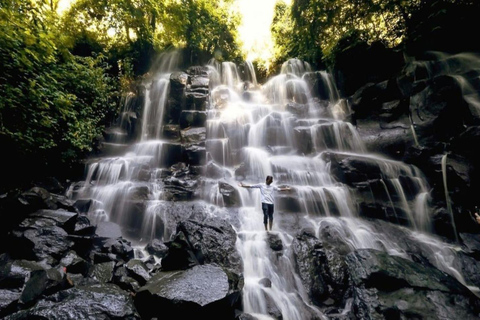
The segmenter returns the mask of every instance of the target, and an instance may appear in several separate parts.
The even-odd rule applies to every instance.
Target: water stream
[[[441,162],[442,174],[443,182],[445,197],[445,201],[447,206],[447,210],[450,216],[451,221],[454,228],[454,232],[456,239],[457,243],[459,240],[457,234],[455,225],[453,212],[452,209],[451,202],[448,189],[447,180],[447,154],[446,154],[442,157]]]

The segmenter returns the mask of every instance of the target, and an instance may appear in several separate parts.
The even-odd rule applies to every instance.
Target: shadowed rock
[[[197,264],[215,263],[223,267],[228,268],[237,273],[241,273],[241,262],[240,257],[235,247],[236,239],[236,234],[231,225],[224,220],[208,218],[200,222],[188,220],[179,223],[175,239],[170,243],[166,243],[169,248],[167,255],[162,260],[162,269],[166,270],[185,269]]]
[[[354,309],[357,317],[403,318],[438,319],[449,318],[453,315],[459,319],[475,319],[480,311],[480,300],[454,278],[434,268],[424,266],[396,256],[391,256],[384,252],[368,249],[354,251],[346,257],[346,261],[354,287]]]
[[[47,297],[39,301],[36,305],[29,309],[20,311],[5,318],[10,320],[17,319],[31,319],[35,318],[40,319],[63,320],[92,319],[126,319],[131,320],[140,318],[135,309],[131,295],[123,291],[117,286],[113,284],[98,284],[88,286],[71,288]]]

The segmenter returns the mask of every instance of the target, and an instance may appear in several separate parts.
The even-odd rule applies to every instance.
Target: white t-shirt
[[[278,187],[270,185],[266,185],[265,183],[263,183],[259,184],[251,185],[250,188],[259,188],[261,193],[261,202],[264,203],[270,204],[274,204],[274,193],[279,190]]]

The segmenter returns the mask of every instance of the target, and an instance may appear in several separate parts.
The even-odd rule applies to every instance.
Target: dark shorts
[[[273,221],[274,205],[272,204],[262,203],[262,208],[264,216],[264,224],[267,224],[268,220]]]

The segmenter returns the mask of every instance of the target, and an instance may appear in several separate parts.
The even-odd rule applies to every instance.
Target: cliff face
[[[408,63],[399,75],[378,83],[369,83],[358,90],[350,98],[355,123],[358,131],[370,150],[416,166],[424,173],[431,187],[432,204],[435,212],[435,232],[444,236],[455,238],[452,227],[447,216],[450,205],[458,232],[478,232],[478,228],[472,220],[471,215],[478,204],[478,196],[480,189],[480,157],[474,150],[479,143],[480,133],[479,85],[478,76],[479,57],[472,54],[432,55],[432,60],[424,61],[415,61]],[[442,168],[442,158],[445,164]]]

